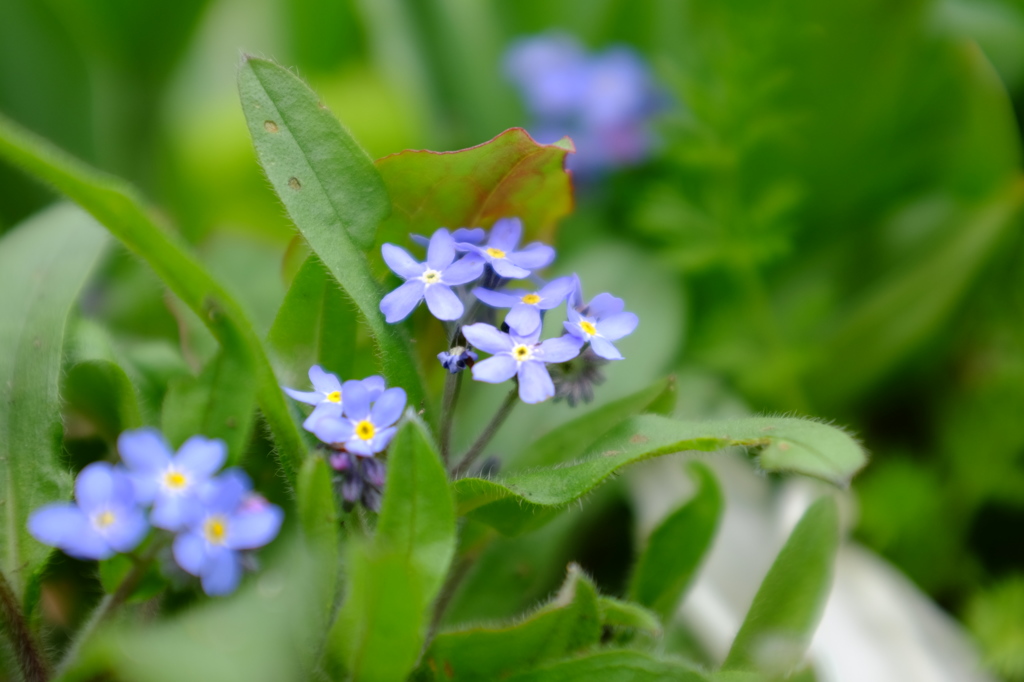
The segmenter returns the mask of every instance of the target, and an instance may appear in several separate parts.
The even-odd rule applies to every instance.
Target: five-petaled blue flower
[[[250,479],[239,469],[229,469],[217,478],[206,483],[200,492],[197,512],[187,527],[173,541],[173,554],[176,561],[185,571],[200,577],[204,591],[211,596],[231,593],[241,580],[242,566],[240,551],[256,549],[265,545],[276,537],[283,519],[282,509],[251,493]]]
[[[576,280],[571,276],[554,279],[537,291],[516,290],[512,291],[494,291],[478,287],[473,289],[473,294],[485,304],[499,308],[511,308],[504,321],[521,336],[529,335],[541,326],[541,311],[553,309],[563,302],[572,290]]]
[[[495,222],[486,244],[483,246],[465,241],[457,243],[457,249],[480,255],[501,277],[511,279],[521,279],[529,276],[532,270],[542,268],[548,265],[554,260],[555,252],[553,248],[540,242],[534,242],[519,250],[517,248],[522,235],[522,224],[519,218],[502,218]]]
[[[633,313],[624,311],[624,301],[607,293],[598,294],[587,304],[583,303],[581,287],[577,278],[574,289],[570,294],[567,309],[569,319],[564,324],[565,329],[572,335],[584,342],[589,342],[592,350],[599,356],[608,360],[617,360],[624,358],[612,342],[632,333],[638,324],[638,317]]]
[[[315,390],[311,392],[304,392],[285,387],[281,387],[287,394],[294,399],[307,404],[314,405],[314,409],[303,423],[305,429],[312,432],[315,424],[323,418],[338,418],[343,412],[343,400],[342,383],[336,375],[327,372],[317,365],[313,365],[310,369],[308,374]],[[374,375],[362,380],[363,384],[372,395],[374,400],[384,389],[386,384],[382,376]]]
[[[28,531],[40,542],[60,549],[69,555],[81,559],[105,559],[118,552],[132,551],[146,535],[148,527],[144,511],[138,504],[133,485],[127,474],[106,462],[96,462],[84,467],[75,481],[75,503],[56,503],[47,505],[31,513],[28,519]]]
[[[475,380],[491,383],[500,383],[518,375],[520,399],[526,403],[539,403],[555,395],[555,388],[545,364],[564,362],[576,357],[584,342],[570,334],[539,342],[540,328],[527,335],[519,335],[513,331],[509,334],[500,331],[491,325],[482,322],[462,327],[463,333],[468,341],[481,350],[491,353],[492,357],[473,365],[472,373]]]
[[[143,428],[122,433],[118,440],[118,449],[127,468],[139,503],[154,505],[149,520],[156,527],[174,531],[186,525],[196,510],[198,490],[223,466],[227,455],[225,442],[194,435],[184,443],[175,456],[157,429]]]
[[[483,260],[474,254],[470,254],[456,261],[456,250],[454,241],[446,229],[440,228],[431,236],[425,264],[415,261],[410,254],[400,247],[390,244],[383,244],[382,255],[389,268],[407,281],[384,297],[380,304],[380,309],[384,314],[388,323],[398,322],[408,316],[424,298],[429,310],[437,318],[443,320],[455,320],[462,316],[465,307],[449,286],[467,283],[478,278],[483,272]]]
[[[324,418],[314,425],[312,432],[323,442],[361,456],[368,457],[385,450],[397,431],[394,425],[401,416],[407,401],[405,390],[398,388],[388,389],[376,396],[359,381],[349,381],[342,386],[345,399],[343,416],[339,418]]]

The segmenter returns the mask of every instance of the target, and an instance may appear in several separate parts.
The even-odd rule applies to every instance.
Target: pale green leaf
[[[690,664],[678,660],[659,657],[637,651],[621,651],[611,650],[566,660],[524,673],[506,678],[507,682],[592,682],[597,679],[603,682],[704,682],[707,678]]]

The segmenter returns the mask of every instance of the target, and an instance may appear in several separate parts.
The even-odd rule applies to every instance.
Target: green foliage
[[[635,651],[620,651],[610,650],[559,662],[528,672],[505,678],[511,682],[583,682],[596,679],[609,682],[659,682],[670,680],[681,682],[701,682],[707,679],[703,674],[684,662]]]
[[[61,396],[67,407],[87,419],[107,442],[114,443],[122,431],[140,427],[143,423],[136,390],[129,377],[119,365],[107,360],[87,360],[74,365],[64,378],[61,388]]]
[[[264,170],[300,232],[358,309],[377,342],[383,359],[383,371],[390,384],[404,386],[413,405],[423,402],[424,393],[415,362],[399,327],[386,324],[378,306],[383,294],[368,267],[364,252],[373,245],[377,227],[391,209],[386,187],[366,154],[305,84],[291,72],[268,61],[247,57],[239,72],[239,89],[250,132]]]
[[[30,512],[46,503],[69,499],[72,481],[60,460],[62,433],[58,392],[67,319],[87,278],[95,267],[108,242],[104,232],[89,215],[69,205],[57,205],[26,222],[0,239],[0,374],[0,548],[0,569],[19,595],[51,551],[27,535],[26,521]]]
[[[588,453],[580,462],[504,476],[497,479],[463,478],[453,483],[460,513],[493,526],[505,534],[516,534],[540,526],[568,505],[583,496],[625,465],[663,455],[687,450],[714,451],[736,445],[760,448],[759,462],[767,471],[792,471],[823,478],[842,485],[866,462],[865,456],[860,446],[841,430],[821,423],[791,418],[752,418],[703,423],[685,422],[651,415],[631,418],[588,449]]]
[[[689,471],[698,487],[692,499],[668,515],[650,535],[646,548],[638,560],[630,586],[630,595],[632,599],[656,611],[664,622],[669,622],[693,578],[714,537],[722,512],[722,493],[709,467],[697,461],[690,463]]]
[[[1015,681],[1024,679],[1024,615],[1024,579],[1017,576],[999,582],[976,597],[969,606],[967,612],[967,622],[982,648],[987,663],[997,672],[1009,680]]]
[[[635,603],[610,597],[601,596],[599,600],[602,623],[607,626],[642,631],[657,636],[662,633],[661,623],[657,614]]]
[[[831,587],[833,568],[839,543],[838,510],[833,497],[823,497],[809,507],[780,552],[761,585],[723,665],[724,669],[764,670],[783,674],[793,668],[802,658],[820,618]]]

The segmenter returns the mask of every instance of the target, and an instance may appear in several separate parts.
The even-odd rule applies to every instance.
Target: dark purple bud
[[[461,346],[455,346],[448,351],[439,353],[437,357],[444,368],[453,374],[457,373],[471,367],[478,360],[478,355],[473,351]]]
[[[362,495],[364,487],[364,483],[361,477],[357,476],[346,477],[341,486],[341,491],[343,499],[347,502],[353,504],[359,500]]]
[[[351,454],[347,452],[337,452],[329,456],[329,464],[335,471],[342,472],[350,472],[356,467]]]
[[[361,500],[364,507],[371,511],[376,512],[380,512],[382,495],[380,490],[371,486],[366,486],[363,490]]]
[[[378,488],[383,488],[386,477],[386,466],[382,461],[372,457],[362,458],[363,475],[366,481],[372,486]]]

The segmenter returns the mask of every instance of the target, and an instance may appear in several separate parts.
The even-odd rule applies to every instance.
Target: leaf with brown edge
[[[559,220],[569,214],[573,207],[571,176],[565,169],[566,154],[575,150],[569,137],[548,145],[536,143],[522,128],[511,128],[485,143],[463,150],[448,152],[409,150],[390,155],[376,161],[376,167],[383,178],[393,202],[391,215],[382,225],[378,234],[378,241],[404,243],[408,233],[431,234],[439,227],[488,227],[501,217],[518,217],[523,221],[525,232],[530,238],[550,239]]]

